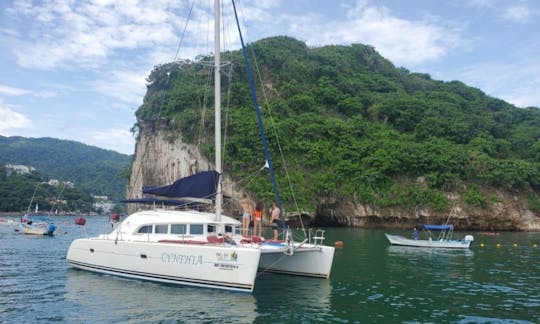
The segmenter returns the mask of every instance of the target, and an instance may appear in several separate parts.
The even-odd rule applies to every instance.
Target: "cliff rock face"
[[[448,221],[460,229],[483,230],[540,230],[540,216],[528,209],[526,200],[503,191],[490,193],[497,201],[484,209],[477,208],[472,209],[460,204],[459,193],[447,193],[454,206],[449,213],[437,213],[420,208],[413,210],[394,208],[378,209],[349,200],[325,197],[320,200],[313,220],[315,224],[329,226],[410,228],[418,224],[428,223],[441,224]],[[203,171],[214,169],[213,163],[203,156],[199,148],[182,140],[181,134],[171,134],[167,124],[156,124],[139,121],[140,132],[136,147],[130,180],[127,191],[127,198],[142,198],[142,187],[166,185],[178,179]],[[238,214],[238,200],[248,194],[235,190],[235,183],[226,175],[222,184],[224,195],[229,198],[224,207],[226,214],[234,216]],[[130,213],[142,206],[128,206]]]
[[[513,230],[540,231],[540,217],[526,207],[527,203],[522,199],[505,192],[500,191],[495,194],[499,201],[484,209],[476,208],[468,208],[458,203],[460,196],[456,193],[448,194],[449,198],[455,202],[452,209],[449,213],[438,213],[423,209],[409,210],[394,208],[375,209],[368,205],[359,204],[349,200],[327,199],[319,204],[316,211],[315,224],[354,227],[376,227],[411,228],[419,224],[440,224],[451,223],[459,229],[480,230]]]
[[[184,142],[182,138],[181,134],[171,134],[168,125],[165,123],[158,124],[141,121],[139,120],[140,131],[135,150],[134,160],[132,166],[131,175],[127,190],[127,198],[139,198],[143,197],[142,190],[142,186],[159,186],[171,184],[177,179],[192,175],[200,171],[215,170],[214,165],[205,157],[201,153],[200,149],[194,145]],[[241,197],[244,193],[233,190],[233,183],[225,176],[222,185],[222,189],[226,197]],[[130,214],[142,206],[128,205],[128,211]],[[225,210],[232,211],[236,205],[229,203],[224,206]]]

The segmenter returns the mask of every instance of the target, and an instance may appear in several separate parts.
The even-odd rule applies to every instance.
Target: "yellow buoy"
[[[533,248],[534,246],[535,248],[539,246],[537,244],[533,244]]]
[[[516,243],[514,243],[513,246],[516,247],[519,245]]]
[[[484,243],[480,243],[480,247],[484,247]]]
[[[500,245],[502,244],[498,243],[495,245],[499,248],[502,246]]]
[[[343,241],[336,241],[335,243],[335,247],[342,247],[344,246]]]

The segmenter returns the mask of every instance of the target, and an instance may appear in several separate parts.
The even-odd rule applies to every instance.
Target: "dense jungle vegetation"
[[[369,46],[359,44],[310,48],[300,41],[286,37],[274,37],[261,40],[249,45],[248,50],[254,70],[259,71],[257,89],[283,200],[290,204],[293,198],[287,184],[284,165],[279,155],[277,136],[300,208],[312,210],[321,199],[344,197],[360,203],[378,207],[428,208],[445,213],[453,206],[446,193],[457,192],[465,204],[472,207],[485,208],[497,199],[491,192],[502,190],[528,197],[531,208],[540,213],[540,109],[535,107],[519,108],[458,81],[447,82],[434,80],[428,74],[411,72],[403,68],[397,68]],[[213,107],[212,72],[204,62],[211,61],[212,57],[201,57],[194,61],[183,61],[156,66],[148,78],[148,90],[143,104],[136,113],[139,122],[135,127],[161,120],[169,121],[171,138],[181,133],[185,140],[198,144],[212,159],[213,145]],[[223,116],[226,133],[224,169],[238,180],[248,182],[248,190],[267,203],[274,199],[267,174],[251,179],[265,162],[241,52],[232,50],[222,57],[232,63],[222,68]]]

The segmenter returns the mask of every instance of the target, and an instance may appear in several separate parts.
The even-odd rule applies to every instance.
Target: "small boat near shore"
[[[466,235],[464,239],[460,240],[452,239],[454,226],[452,225],[432,225],[426,224],[422,226],[427,238],[425,239],[421,239],[417,236],[416,238],[408,238],[398,235],[393,235],[385,233],[385,235],[391,244],[395,245],[416,247],[439,248],[468,249],[471,243],[474,239],[472,235]],[[434,231],[439,231],[438,235],[433,234]]]
[[[22,218],[20,226],[23,234],[36,235],[53,236],[56,229],[56,226],[52,220],[47,216],[28,216],[26,215]]]

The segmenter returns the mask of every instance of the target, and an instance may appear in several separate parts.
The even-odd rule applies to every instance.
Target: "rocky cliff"
[[[199,147],[185,142],[181,134],[171,132],[167,122],[147,122],[138,120],[139,134],[136,145],[130,180],[127,189],[127,198],[143,198],[142,186],[159,186],[171,184],[177,179],[189,176],[201,171],[214,170],[214,165],[201,152]],[[225,175],[222,186],[225,198],[225,209],[232,213],[239,207],[233,203],[246,194],[234,189],[234,183]],[[128,212],[130,213],[145,206],[128,205]]]
[[[396,208],[377,209],[370,206],[361,204],[348,200],[326,199],[319,204],[316,212],[315,223],[322,225],[357,227],[378,227],[401,228],[411,228],[420,224],[440,224],[451,223],[458,229],[480,230],[484,231],[505,230],[532,231],[540,231],[540,215],[536,214],[527,207],[527,203],[524,199],[503,191],[497,191],[490,197],[496,197],[497,201],[491,204],[486,208],[470,208],[459,202],[461,197],[456,193],[447,193],[448,198],[454,202],[453,207],[449,213],[439,213],[425,209],[407,210]]]
[[[411,210],[396,208],[376,208],[347,199],[332,197],[320,197],[317,208],[307,220],[307,224],[330,226],[410,228],[421,223],[444,223],[448,220],[459,229],[484,230],[540,230],[540,217],[529,209],[526,199],[501,190],[488,193],[494,202],[483,208],[470,208],[461,203],[462,200],[458,193],[447,193],[447,197],[452,203],[453,207],[449,213],[439,213],[424,209]],[[130,198],[142,197],[141,186],[156,186],[170,184],[179,178],[191,175],[200,171],[210,170],[215,167],[201,152],[197,146],[185,142],[180,134],[173,134],[166,123],[152,123],[139,121],[140,129],[127,195]],[[227,212],[234,216],[239,213],[238,200],[248,194],[235,189],[235,183],[226,174],[223,185],[224,195],[229,198],[225,207]],[[131,212],[142,206],[130,206],[129,211]]]

